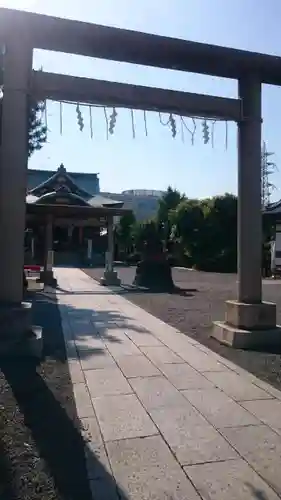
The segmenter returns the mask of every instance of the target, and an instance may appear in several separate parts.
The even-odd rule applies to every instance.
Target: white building
[[[140,221],[144,221],[150,219],[156,215],[158,208],[159,199],[163,196],[164,192],[155,190],[144,190],[128,190],[121,193],[110,193],[106,192],[100,193],[102,196],[117,200],[118,201],[123,201],[123,208],[132,209],[137,220]]]

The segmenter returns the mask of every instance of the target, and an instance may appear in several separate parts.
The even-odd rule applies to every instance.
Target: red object
[[[25,265],[24,268],[24,270],[28,271],[39,272],[40,272],[41,268],[39,265]]]

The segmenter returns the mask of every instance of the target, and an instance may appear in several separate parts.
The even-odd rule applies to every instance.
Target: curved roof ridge
[[[44,181],[40,184],[28,192],[28,194],[32,195],[36,193],[39,190],[43,188],[52,182],[58,177],[62,175],[68,180],[70,184],[76,188],[79,192],[87,198],[91,198],[92,197],[91,193],[88,192],[82,188],[79,187],[74,181],[68,173],[63,165],[64,164],[61,164],[57,171],[52,175],[45,181]]]
[[[37,199],[34,203],[36,204],[40,204],[46,200],[48,200],[58,195],[62,195],[61,193],[58,189],[57,191],[53,191],[48,193],[46,193],[39,197]],[[86,200],[80,196],[74,193],[65,191],[63,194],[67,194],[67,198],[75,199],[75,200],[79,201],[80,206],[82,205],[91,207],[91,204]]]

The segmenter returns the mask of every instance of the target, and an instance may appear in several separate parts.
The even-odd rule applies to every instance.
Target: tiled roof
[[[89,200],[84,200],[80,197],[71,193],[68,193],[68,197],[75,198],[79,202],[78,198],[80,198],[82,205],[88,205],[94,207],[120,208],[123,206],[123,202],[118,201],[103,197],[98,195],[93,197]],[[27,194],[26,201],[28,204],[45,203],[45,202],[58,194],[57,192],[51,192],[39,197],[31,194]]]
[[[93,196],[87,191],[80,188],[74,179],[72,173],[68,173],[62,164],[55,173],[48,171],[49,177],[32,189],[27,192],[26,202],[29,204],[59,204],[83,206],[106,208],[123,208],[123,202],[118,200],[113,200],[108,197],[106,197],[96,194]]]
[[[81,190],[83,190],[93,195],[98,194],[100,190],[99,185],[98,173],[70,172],[68,174]],[[46,170],[32,169],[28,169],[27,178],[27,190],[30,191],[37,187],[39,185],[46,181],[52,176],[57,173],[57,170]]]

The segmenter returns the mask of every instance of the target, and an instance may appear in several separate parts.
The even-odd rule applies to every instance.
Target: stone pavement
[[[60,310],[77,410],[85,440],[88,474],[95,500],[239,500],[274,500],[281,497],[281,392],[261,381],[128,301],[113,291],[101,286],[78,269],[60,269],[54,270],[58,283],[57,297]]]

